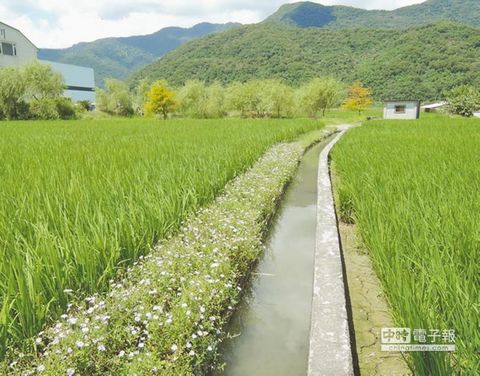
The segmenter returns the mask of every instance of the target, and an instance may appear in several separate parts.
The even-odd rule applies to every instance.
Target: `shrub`
[[[480,108],[480,91],[474,87],[466,85],[462,85],[453,89],[447,93],[448,108],[451,113],[467,117],[472,117],[474,112]]]
[[[77,106],[81,109],[79,110],[89,111],[91,110],[92,106],[91,102],[87,100],[77,101]]]
[[[132,101],[127,85],[122,81],[111,79],[106,79],[106,90],[99,89],[97,93],[97,105],[99,110],[112,115],[125,116],[130,116],[134,113]]]
[[[56,99],[48,98],[41,99],[35,99],[31,101],[30,106],[30,114],[31,118],[39,120],[52,120],[59,119],[59,114],[57,110],[57,103]]]
[[[80,109],[77,110],[76,106],[75,105],[70,98],[60,97],[55,100],[57,113],[58,113],[59,118],[68,120],[69,119],[76,119],[77,117],[77,111],[80,111]]]

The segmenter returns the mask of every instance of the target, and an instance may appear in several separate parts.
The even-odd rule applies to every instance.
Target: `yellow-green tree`
[[[152,86],[150,90],[147,95],[147,101],[144,107],[145,113],[147,114],[163,115],[163,119],[167,119],[169,113],[175,109],[177,105],[176,96],[174,91],[170,89],[165,81],[156,81]]]
[[[354,111],[358,111],[359,115],[363,111],[367,110],[373,103],[372,94],[370,89],[363,86],[363,84],[359,82],[355,82],[355,83],[348,87],[348,96],[343,105],[344,108]]]

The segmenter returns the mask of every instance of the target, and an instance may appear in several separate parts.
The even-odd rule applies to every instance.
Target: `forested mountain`
[[[385,29],[394,28],[405,28],[429,24],[440,21],[455,21],[476,27],[480,27],[480,0],[429,0],[423,3],[405,7],[390,11],[380,10],[367,10],[344,6],[324,6],[320,4],[311,2],[301,2],[283,5],[278,11],[268,18],[265,22],[283,23],[301,27],[356,28],[360,27]]]
[[[240,25],[235,23],[219,24],[201,23],[191,28],[169,27],[148,35],[100,39],[96,41],[80,43],[65,49],[41,49],[38,55],[41,59],[86,66],[94,68],[96,84],[102,86],[105,78],[113,78],[124,79],[137,70],[154,61],[165,54],[188,41],[210,34],[230,29]]]
[[[291,84],[299,84],[317,76],[333,76],[347,83],[359,80],[372,87],[377,98],[400,97],[427,99],[440,98],[445,90],[458,85],[467,83],[480,85],[480,30],[449,22],[440,23],[404,30],[343,29],[304,28],[268,23],[246,26],[190,42],[171,52],[158,61],[144,68],[133,77],[133,83],[141,78],[166,79],[173,85],[179,85],[190,79],[198,79],[210,82],[217,80],[224,83],[259,78],[280,78]]]

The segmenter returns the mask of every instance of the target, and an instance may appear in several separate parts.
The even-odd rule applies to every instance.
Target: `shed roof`
[[[423,109],[433,109],[442,107],[446,105],[448,103],[446,102],[436,102],[438,103],[434,103],[427,105],[422,106]]]
[[[386,103],[396,103],[401,102],[399,103],[409,102],[413,102],[420,103],[421,101],[417,99],[388,99],[383,101]]]

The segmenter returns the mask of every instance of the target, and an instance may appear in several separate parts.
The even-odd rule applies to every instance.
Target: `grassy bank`
[[[354,222],[358,225],[362,241],[368,250],[396,318],[397,324],[414,329],[426,329],[429,336],[432,330],[455,330],[457,351],[453,355],[441,353],[411,353],[416,373],[422,375],[446,375],[461,372],[467,376],[480,373],[479,291],[480,281],[480,155],[477,148],[480,143],[480,121],[436,117],[418,121],[394,122],[377,121],[350,131],[335,148],[332,155],[334,169],[340,180],[337,192],[342,219],[347,222]],[[435,343],[443,343],[441,335]]]
[[[262,242],[270,220],[276,209],[278,200],[286,184],[294,174],[304,149],[300,143],[279,144],[270,150],[248,171],[227,184],[224,193],[211,204],[192,215],[183,223],[178,234],[159,243],[153,252],[143,258],[112,283],[108,296],[94,295],[72,306],[60,321],[41,333],[35,341],[36,350],[25,354],[10,354],[10,360],[3,365],[13,374],[36,373],[51,375],[98,374],[133,375],[182,375],[205,374],[217,360],[217,347],[223,335],[224,326],[240,297],[244,280],[263,250]],[[319,137],[318,132],[302,138],[301,142]]]
[[[0,129],[0,243],[0,359],[10,346],[21,344],[24,339],[33,337],[48,320],[62,314],[70,300],[105,290],[120,265],[128,265],[147,253],[156,242],[176,230],[189,213],[209,202],[222,191],[227,182],[248,168],[273,144],[293,139],[302,133],[319,127],[319,122],[294,120],[282,121],[227,120],[209,121],[112,120],[62,122],[22,122],[2,123]]]

